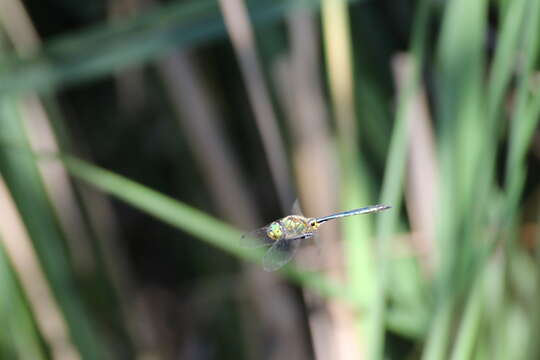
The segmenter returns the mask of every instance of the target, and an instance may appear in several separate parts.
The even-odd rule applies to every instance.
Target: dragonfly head
[[[317,230],[319,228],[320,224],[320,223],[316,221],[316,219],[312,218],[314,219],[310,219],[308,223],[309,227],[313,230]]]
[[[277,222],[273,222],[268,226],[267,235],[272,240],[276,241],[282,238],[283,234],[283,231],[281,225]]]

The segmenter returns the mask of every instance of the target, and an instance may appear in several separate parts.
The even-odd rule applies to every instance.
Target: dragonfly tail
[[[322,217],[316,218],[316,222],[321,223],[331,220],[339,218],[351,216],[355,215],[366,214],[383,211],[391,208],[391,206],[379,204],[379,205],[368,206],[363,208],[356,209],[337,213]]]

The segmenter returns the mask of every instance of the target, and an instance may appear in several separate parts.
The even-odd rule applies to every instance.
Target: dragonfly
[[[264,270],[271,272],[279,269],[292,260],[302,240],[313,238],[320,226],[322,224],[328,221],[345,217],[363,214],[377,213],[391,208],[391,206],[379,204],[351,210],[340,212],[325,216],[313,218],[309,218],[301,215],[290,215],[274,221],[267,225],[255,230],[242,235],[243,245],[253,247],[269,247],[264,256],[262,261]]]

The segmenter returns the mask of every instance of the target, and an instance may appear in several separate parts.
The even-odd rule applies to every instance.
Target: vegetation
[[[540,346],[536,339],[540,324],[540,268],[537,171],[539,161],[537,124],[540,114],[540,96],[537,70],[540,35],[540,3],[532,0],[486,1],[252,0],[194,0],[158,2],[118,1],[88,2],[75,7],[67,0],[38,2],[7,0],[0,7],[0,319],[0,358],[11,359],[249,359],[271,358],[310,359],[538,359]],[[270,274],[259,268],[263,249],[245,249],[238,241],[243,232],[289,214],[296,198],[307,215],[321,215],[378,203],[392,205],[391,212],[348,218],[321,226],[320,254],[309,247],[300,251],[297,263]]]

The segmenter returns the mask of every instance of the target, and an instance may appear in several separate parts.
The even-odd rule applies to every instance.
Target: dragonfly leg
[[[287,239],[290,241],[295,240],[300,240],[310,238],[314,236],[314,233],[310,232],[311,233],[307,233],[293,237]]]

